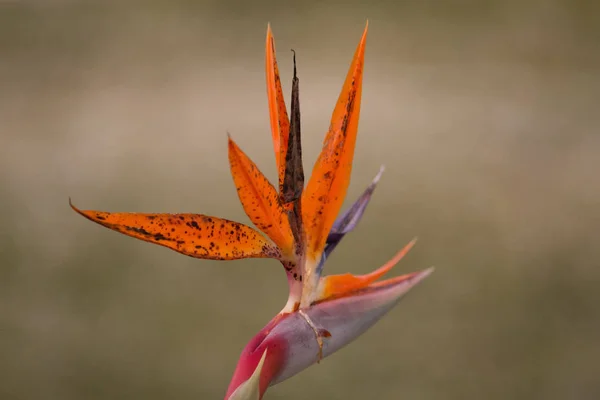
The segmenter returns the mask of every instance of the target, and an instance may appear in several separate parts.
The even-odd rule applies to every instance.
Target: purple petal
[[[378,183],[385,168],[382,164],[379,171],[370,184],[362,194],[352,206],[342,214],[339,215],[332,227],[330,234],[334,236],[343,235],[354,229],[360,220],[369,202],[377,184]]]
[[[325,262],[327,258],[345,235],[355,228],[362,217],[385,168],[382,164],[379,171],[370,184],[352,206],[343,213],[338,216],[334,223],[326,241],[326,245],[321,259],[317,268],[317,275],[320,276]]]

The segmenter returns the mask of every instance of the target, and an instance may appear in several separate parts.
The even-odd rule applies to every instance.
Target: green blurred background
[[[287,288],[282,268],[274,261],[213,262],[198,260],[109,231],[79,217],[67,207],[69,195],[79,207],[112,211],[199,212],[247,222],[228,171],[226,132],[230,133],[272,180],[275,176],[264,79],[264,44],[267,21],[273,25],[285,93],[291,89],[291,47],[298,52],[306,171],[311,171],[349,63],[367,18],[370,24],[365,70],[362,113],[349,200],[356,198],[383,163],[387,169],[363,221],[328,260],[327,273],[366,272],[381,265],[414,236],[420,237],[416,247],[394,272],[400,274],[435,265],[438,270],[363,337],[318,365],[269,390],[267,399],[600,399],[600,248],[597,235],[600,221],[600,4],[596,1],[389,1],[383,2],[251,1],[14,1],[0,1],[0,399],[222,399],[243,345],[285,304]]]

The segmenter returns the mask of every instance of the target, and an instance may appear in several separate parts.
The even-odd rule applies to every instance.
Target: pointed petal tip
[[[419,284],[428,277],[435,271],[435,267],[431,267],[424,270],[412,273],[407,276],[392,278],[387,281],[389,282],[393,282],[399,285],[408,285],[407,291],[411,289]],[[376,283],[374,286],[378,285]]]
[[[369,23],[368,18],[366,21],[365,27],[363,33],[363,35],[361,39],[361,46],[365,40],[368,33]]]
[[[377,184],[380,180],[382,175],[385,171],[385,167],[382,163],[378,172],[374,178],[372,182],[372,184]]]
[[[260,390],[260,386],[261,374],[267,353],[268,349],[266,347],[256,368],[248,380],[242,383],[232,394],[227,400],[259,400],[261,396]]]
[[[267,24],[267,45],[269,45],[269,42],[272,37],[272,29],[269,21]]]
[[[79,214],[85,217],[86,218],[90,219],[83,211],[74,205],[70,196],[69,195],[68,202],[69,200],[69,205],[71,208],[73,210]]]
[[[86,218],[91,220],[91,218],[87,215],[80,209],[74,205],[70,196],[69,195],[68,202],[69,200],[69,205],[71,209],[80,215]]]
[[[231,136],[229,132],[227,132],[227,143],[229,155],[236,147],[238,147],[237,145]]]
[[[435,266],[434,268],[433,266],[426,269],[416,273],[416,274],[412,279],[415,285],[416,284],[420,282],[431,275],[435,270]]]

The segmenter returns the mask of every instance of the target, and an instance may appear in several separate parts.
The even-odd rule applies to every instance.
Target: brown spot
[[[328,330],[324,329],[319,329],[319,332],[320,336],[327,338],[331,337],[332,335]]]

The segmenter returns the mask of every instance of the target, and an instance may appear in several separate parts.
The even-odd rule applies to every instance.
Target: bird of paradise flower
[[[302,157],[299,93],[295,54],[290,114],[286,110],[275,53],[275,44],[269,25],[266,40],[266,78],[270,121],[278,175],[278,188],[274,187],[246,154],[228,136],[228,147],[230,167],[239,198],[248,217],[268,238],[250,226],[218,217],[195,214],[116,213],[79,209],[70,202],[72,208],[87,219],[132,237],[164,246],[188,256],[204,259],[229,260],[248,258],[273,258],[279,260],[285,269],[289,286],[288,301],[282,310],[251,340],[243,351],[224,399],[261,399],[268,387],[287,379],[346,345],[363,333],[392,308],[403,295],[432,272],[433,268],[377,282],[386,273],[406,254],[415,243],[414,239],[383,266],[367,275],[346,274],[322,276],[325,260],[345,235],[356,227],[364,212],[383,171],[383,166],[370,185],[349,209],[340,214],[350,179],[360,111],[365,46],[368,28],[367,23],[336,104],[321,152],[305,185]]]

